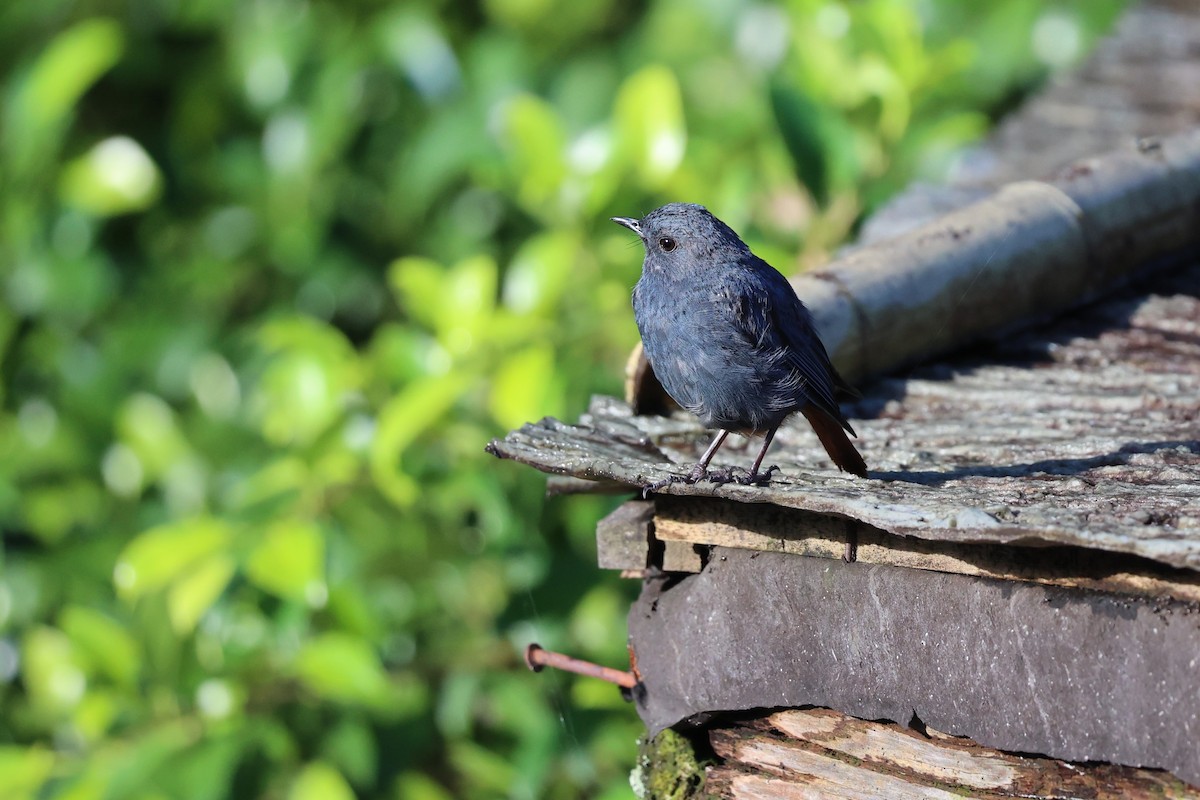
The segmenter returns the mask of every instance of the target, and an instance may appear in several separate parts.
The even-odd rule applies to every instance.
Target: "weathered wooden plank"
[[[662,545],[663,549],[661,569],[665,572],[698,573],[702,567],[702,560],[700,554],[692,543],[684,541],[664,541]]]
[[[660,541],[653,535],[655,503],[651,501],[633,500],[624,503],[600,521],[597,526],[597,549],[598,563],[601,568],[620,570],[624,576],[642,578],[648,568],[668,572],[699,572],[702,566],[701,557],[693,543],[681,540]]]
[[[883,798],[900,797],[1067,798],[1166,798],[1198,800],[1200,793],[1162,771],[1103,764],[1080,764],[1013,754],[981,746],[967,738],[922,734],[895,724],[861,720],[827,709],[781,711],[759,720],[716,727],[709,732],[710,743],[723,762],[708,769],[706,791],[722,798],[791,797]]]
[[[965,204],[963,195],[984,194],[1008,182],[1052,177],[1083,156],[1125,147],[1138,138],[1169,135],[1193,128],[1200,123],[1196,52],[1200,52],[1200,4],[1175,0],[1139,0],[1122,15],[1113,34],[1102,40],[1082,67],[1060,74],[1005,119],[986,141],[961,154],[943,187],[920,183],[908,187],[864,223],[858,245],[890,239]]]
[[[1155,295],[1120,297],[1037,331],[1011,336],[969,358],[919,371],[907,380],[876,381],[852,416],[872,478],[859,480],[831,470],[814,436],[803,423],[783,426],[770,457],[784,468],[767,487],[674,483],[661,493],[777,505],[860,522],[893,535],[950,543],[1034,546],[1063,545],[1137,555],[1174,567],[1200,570],[1200,305],[1200,266],[1161,277]],[[706,444],[707,434],[691,419],[631,415],[628,405],[599,397],[576,426],[544,419],[489,445],[493,452],[555,474],[618,481],[635,488],[686,472]],[[754,452],[739,451],[732,436],[717,463],[747,465]]]
[[[654,515],[654,503],[649,501],[627,501],[598,522],[596,535],[598,565],[604,569],[629,570],[644,570],[649,564],[652,520]]]
[[[1122,15],[1113,34],[1102,40],[1082,67],[1059,75],[1012,114],[1008,115],[986,142],[973,150],[951,176],[953,183],[997,186],[1009,181],[1050,176],[1082,155],[1113,149],[1139,137],[1166,135],[1193,127],[1200,121],[1200,99],[1195,78],[1195,53],[1200,52],[1200,6],[1189,0],[1139,0]]]
[[[982,544],[963,544],[896,537],[857,521],[762,504],[741,504],[711,499],[662,497],[657,502],[653,523],[654,537],[666,543],[684,543],[839,559],[844,557],[847,543],[853,543],[857,562],[870,563],[1090,589],[1151,597],[1162,597],[1200,603],[1200,572],[1167,568],[1152,561],[1079,548],[1034,549]],[[681,571],[699,572],[699,560],[695,568]]]
[[[904,800],[908,798],[923,798],[927,800],[960,800],[962,795],[912,780],[905,776],[865,769],[842,760],[822,756],[792,742],[779,741],[764,737],[741,736],[716,730],[710,738],[718,755],[757,769],[757,774],[736,774],[731,777],[728,796],[734,798],[844,798],[848,800]],[[719,789],[719,779],[712,779],[713,789]]]
[[[993,750],[957,744],[952,741],[939,741],[893,724],[867,722],[830,711],[783,711],[767,719],[769,725],[792,738],[814,743],[875,769],[904,771],[927,782],[938,782],[969,789],[1003,789],[1014,786],[1024,765],[1021,759]]]

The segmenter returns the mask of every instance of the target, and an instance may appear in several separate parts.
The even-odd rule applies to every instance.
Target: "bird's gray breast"
[[[786,384],[792,371],[785,363],[785,354],[768,329],[756,335],[745,326],[747,287],[738,287],[727,282],[698,280],[687,284],[647,272],[634,289],[633,306],[646,355],[662,386],[680,405],[696,415],[708,427],[761,432],[775,425],[798,405],[780,398],[780,387]]]

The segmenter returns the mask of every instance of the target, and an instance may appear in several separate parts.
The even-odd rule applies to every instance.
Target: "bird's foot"
[[[772,473],[781,471],[778,465],[772,465],[764,471],[751,473],[747,472],[745,475],[736,477],[735,480],[742,485],[767,486],[770,482]]]
[[[708,472],[707,480],[718,485],[733,483],[748,486],[752,485],[759,486],[765,486],[769,484],[771,475],[781,469],[776,465],[772,465],[765,471],[753,473],[737,467],[729,467]]]
[[[643,487],[642,492],[643,499],[647,499],[650,494],[658,491],[670,485],[678,483],[683,483],[691,485],[696,483],[705,478],[707,474],[707,469],[698,463],[689,473],[686,477],[672,474],[665,478]]]
[[[641,494],[643,500],[648,499],[649,495],[675,483],[685,482],[685,479],[675,475],[671,475],[666,478],[647,485],[643,486]]]
[[[734,474],[734,468],[729,467],[709,471],[706,476],[707,480],[716,485],[722,485],[736,482],[740,479]]]
[[[692,485],[704,480],[716,485],[735,483],[747,486],[767,486],[770,482],[772,474],[781,470],[777,465],[772,465],[765,470],[752,473],[744,469],[732,467],[711,470],[698,463],[686,476],[672,475],[643,487],[642,496],[645,500],[651,493],[656,492],[672,484],[681,483]]]

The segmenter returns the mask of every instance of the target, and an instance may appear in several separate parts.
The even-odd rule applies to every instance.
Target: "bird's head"
[[[750,252],[735,232],[699,204],[673,203],[658,208],[642,218],[614,217],[612,221],[630,229],[640,237],[646,251],[646,266],[660,266],[666,269],[684,268],[692,266],[710,265],[715,261],[735,259]]]

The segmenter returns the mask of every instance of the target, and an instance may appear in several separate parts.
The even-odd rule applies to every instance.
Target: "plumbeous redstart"
[[[771,475],[759,476],[759,469],[780,423],[797,410],[807,418],[833,462],[841,469],[866,478],[866,464],[845,433],[856,435],[839,407],[837,398],[859,396],[834,369],[807,310],[783,275],[752,252],[733,230],[698,204],[671,203],[637,219],[618,217],[612,219],[640,236],[646,253],[641,276],[633,292],[633,308],[647,359],[668,395],[718,433],[686,480],[693,483],[707,476],[709,463],[730,431],[751,435],[765,435],[765,441],[743,483],[761,483]],[[723,480],[733,480],[731,470]]]

